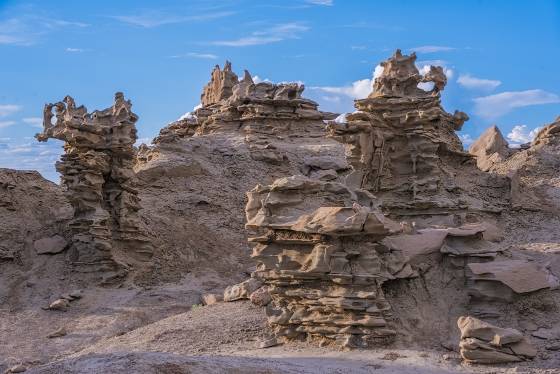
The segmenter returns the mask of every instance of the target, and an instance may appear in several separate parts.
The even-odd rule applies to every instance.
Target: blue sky
[[[406,53],[416,50],[419,68],[432,63],[444,65],[450,81],[443,94],[443,104],[448,111],[459,109],[471,115],[461,134],[467,143],[491,124],[497,124],[514,144],[529,140],[531,130],[553,121],[560,113],[560,1],[394,1],[320,0],[247,1],[240,0],[172,1],[10,1],[0,0],[0,167],[38,170],[49,179],[59,180],[53,166],[61,152],[61,142],[38,143],[31,137],[38,131],[44,103],[57,101],[69,94],[90,110],[101,109],[111,105],[114,92],[122,90],[133,103],[133,109],[140,117],[138,124],[140,138],[151,138],[163,127],[197,105],[203,85],[208,81],[212,67],[228,58],[239,75],[246,68],[255,76],[273,81],[302,81],[307,87],[303,95],[319,102],[323,111],[353,111],[352,100],[368,94],[375,67],[398,47]]]

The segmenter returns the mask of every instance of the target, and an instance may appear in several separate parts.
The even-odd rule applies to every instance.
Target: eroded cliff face
[[[384,73],[375,81],[374,90],[367,99],[356,100],[357,112],[348,115],[346,123],[328,122],[329,135],[346,145],[346,156],[352,170],[338,172],[345,177],[344,183],[297,176],[279,179],[268,185],[259,185],[249,192],[246,208],[247,223],[257,268],[253,275],[269,287],[273,302],[267,307],[268,321],[275,335],[281,339],[312,338],[324,344],[335,342],[347,347],[361,347],[402,339],[422,340],[439,330],[442,335],[451,334],[458,316],[466,313],[485,318],[497,318],[505,306],[523,295],[558,286],[558,280],[540,259],[512,251],[499,243],[502,239],[495,224],[509,207],[510,186],[507,177],[480,172],[472,156],[464,152],[456,132],[468,117],[462,112],[446,113],[440,105],[440,93],[446,82],[442,68],[432,67],[427,75],[421,76],[414,64],[415,56],[403,56],[398,50],[384,65]],[[418,88],[419,83],[434,83],[431,92]]]
[[[116,271],[120,273],[126,269],[126,263],[134,260],[145,261],[151,257],[153,249],[149,240],[142,230],[138,213],[140,206],[133,170],[135,151],[133,145],[137,138],[135,124],[138,118],[131,110],[131,102],[125,100],[122,93],[116,93],[113,106],[104,110],[88,113],[84,106],[76,107],[74,100],[69,95],[61,102],[46,105],[44,112],[44,131],[36,135],[37,140],[44,141],[53,138],[65,141],[64,154],[56,165],[57,171],[61,173],[66,195],[74,208],[74,215],[69,225],[72,234],[71,243],[71,259],[76,270],[88,272]],[[56,123],[51,122],[56,115]]]
[[[552,123],[544,126],[537,134],[532,142],[520,149],[508,149],[507,157],[502,157],[491,165],[487,170],[491,173],[508,176],[511,180],[511,203],[513,208],[517,210],[538,211],[551,213],[556,215],[560,214],[560,204],[557,199],[560,194],[560,180],[558,170],[560,170],[560,116]]]
[[[299,174],[324,180],[333,180],[339,177],[338,173],[348,169],[342,145],[331,139],[327,139],[323,119],[330,116],[317,110],[317,103],[302,97],[303,86],[295,83],[275,84],[264,82],[255,84],[247,71],[240,80],[231,69],[231,64],[227,62],[223,69],[215,68],[201,96],[201,105],[182,119],[163,128],[151,146],[140,146],[135,170],[143,188],[140,192],[144,208],[144,216],[153,231],[158,233],[155,241],[160,249],[152,261],[169,271],[159,272],[157,276],[175,279],[188,271],[206,277],[215,272],[215,278],[241,279],[252,266],[244,225],[245,193],[260,182],[269,183],[280,177]]]

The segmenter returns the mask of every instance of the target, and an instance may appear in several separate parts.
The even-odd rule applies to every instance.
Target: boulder
[[[506,141],[501,132],[496,126],[491,126],[473,143],[469,149],[469,153],[477,157],[477,165],[481,170],[486,171],[490,169],[495,163],[501,162],[508,156],[510,152],[507,141]]]
[[[224,301],[228,302],[235,301],[243,299],[249,299],[250,295],[262,286],[262,282],[254,278],[251,278],[247,280],[238,284],[227,287],[224,293]]]
[[[212,305],[224,300],[223,295],[210,293],[208,294],[206,294],[202,295],[202,301],[204,305]]]
[[[59,235],[55,235],[51,237],[47,237],[37,240],[33,244],[34,248],[37,254],[41,255],[42,254],[56,254],[60,253],[66,249],[68,245],[67,241],[63,237]]]
[[[67,310],[69,306],[69,302],[68,300],[63,298],[59,298],[51,303],[48,307],[49,310],[52,310],[65,311]]]
[[[263,306],[263,307],[269,304],[272,300],[271,296],[269,292],[268,287],[264,286],[263,286],[252,293],[251,293],[250,297],[250,301],[254,304],[258,306]]]
[[[461,355],[465,361],[473,363],[490,364],[498,363],[517,362],[536,357],[537,351],[519,331],[511,328],[500,328],[473,317],[467,316],[458,318],[458,326],[461,332],[460,351]]]

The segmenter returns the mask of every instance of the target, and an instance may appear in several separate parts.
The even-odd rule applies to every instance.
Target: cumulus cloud
[[[474,77],[468,74],[461,74],[457,80],[457,83],[466,88],[470,89],[493,90],[500,86],[502,82],[498,80],[485,79]]]
[[[532,89],[534,90],[516,91],[504,92],[497,94],[481,97],[473,99],[475,106],[474,110],[477,115],[489,119],[497,118],[508,113],[514,109],[529,106],[556,103],[560,103],[560,96],[540,89]]]
[[[309,31],[309,27],[298,23],[293,22],[289,23],[279,24],[271,27],[265,30],[256,31],[247,36],[242,37],[237,39],[216,41],[209,43],[213,45],[233,47],[241,47],[270,44],[289,39],[299,39],[302,32]]]
[[[423,61],[422,64],[416,64],[417,67],[420,73],[423,75],[427,74],[430,70],[430,66],[440,66],[442,67],[447,78],[449,81],[454,75],[454,70],[450,68],[441,60],[435,60],[431,61],[427,60],[429,61]],[[431,62],[440,62],[438,63],[433,63]]]
[[[257,75],[253,76],[252,77],[253,81],[255,84],[263,82],[267,82],[272,83],[272,81],[270,79],[266,78],[263,79],[261,78]]]
[[[433,53],[449,51],[455,50],[457,48],[445,46],[425,45],[427,46],[421,46],[412,48],[409,50],[419,53],[427,54],[428,53]]]
[[[383,68],[380,64],[375,67],[371,80],[367,78],[359,80],[353,82],[349,85],[345,86],[319,86],[311,87],[311,89],[333,94],[343,95],[349,97],[353,99],[361,99],[365,98],[372,92],[374,80],[383,73]],[[335,96],[329,96],[330,100],[326,101],[334,101],[333,98]]]
[[[542,127],[537,127],[533,129],[529,130],[526,125],[517,125],[512,128],[511,133],[508,133],[507,138],[513,143],[521,144],[531,142],[535,137]]]
[[[6,117],[18,112],[23,108],[19,105],[11,104],[3,104],[5,105],[0,105],[0,117]]]

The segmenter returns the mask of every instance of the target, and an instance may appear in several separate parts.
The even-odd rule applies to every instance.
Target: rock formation
[[[211,80],[204,88],[201,98],[201,106],[179,120],[162,129],[159,136],[154,140],[154,144],[168,143],[177,138],[221,132],[242,132],[250,148],[253,159],[276,164],[284,163],[288,155],[276,146],[274,139],[288,136],[302,137],[307,135],[321,137],[324,133],[322,119],[332,117],[317,110],[318,104],[301,96],[305,86],[295,83],[285,83],[275,84],[268,82],[261,82],[255,84],[249,72],[245,70],[243,79],[239,80],[237,76],[231,69],[231,63],[227,61],[222,71],[217,65],[211,74]]]
[[[471,156],[463,151],[461,142],[455,132],[460,129],[468,117],[465,113],[456,111],[453,115],[445,112],[441,106],[440,93],[444,87],[446,80],[442,70],[434,67],[423,77],[414,64],[416,55],[405,56],[398,51],[383,64],[383,72],[375,81],[373,92],[366,98],[355,102],[356,111],[347,115],[345,123],[329,122],[329,130],[332,137],[346,145],[347,158],[353,169],[346,179],[347,184],[356,188],[362,188],[374,193],[381,200],[383,211],[396,215],[447,214],[463,211],[478,205],[477,211],[497,211],[501,209],[499,202],[482,201],[478,196],[468,196],[476,190],[467,186],[487,177],[480,174],[472,164]],[[423,82],[434,82],[434,88],[430,91],[425,91],[417,86]],[[479,183],[500,185],[499,181]],[[474,174],[466,178],[469,173]]]
[[[158,278],[175,276],[189,272],[201,272],[203,276],[208,276],[206,269],[214,269],[218,277],[225,278],[231,274],[237,276],[252,265],[248,250],[244,216],[239,214],[245,207],[245,193],[259,183],[270,183],[280,177],[298,174],[330,180],[338,178],[338,173],[348,169],[342,144],[326,137],[324,119],[333,115],[317,111],[317,103],[302,97],[303,86],[295,83],[272,84],[268,82],[254,83],[248,71],[238,79],[231,69],[231,64],[227,63],[223,69],[215,68],[203,93],[200,105],[177,121],[163,128],[150,146],[144,145],[140,147],[134,169],[142,187],[140,193],[144,208],[142,214],[150,229],[160,234],[153,241],[159,250],[154,259],[158,266],[163,263],[174,271],[158,272]],[[235,278],[227,284],[243,280]]]
[[[299,336],[315,338],[324,343],[334,339],[341,345],[349,347],[363,347],[374,341],[391,339],[395,335],[391,308],[385,299],[381,287],[384,280],[395,278],[402,269],[385,264],[382,259],[390,255],[381,242],[386,236],[401,231],[400,225],[386,218],[376,209],[373,197],[364,190],[354,191],[342,184],[295,176],[277,180],[270,186],[258,186],[248,193],[247,213],[247,228],[263,234],[249,239],[254,245],[252,257],[258,262],[255,276],[266,281],[273,301],[267,308],[269,323],[278,337],[295,338]]]
[[[76,107],[74,99],[67,95],[62,102],[44,105],[44,131],[35,137],[40,141],[47,141],[50,137],[65,141],[64,149],[65,153],[56,165],[57,170],[62,174],[62,183],[66,190],[66,194],[75,210],[70,226],[72,232],[71,247],[71,258],[77,270],[88,272],[94,272],[102,270],[115,270],[121,267],[117,258],[120,252],[128,259],[147,260],[152,254],[152,247],[149,240],[142,231],[138,213],[140,206],[134,177],[133,166],[135,154],[134,145],[137,138],[135,124],[138,118],[131,110],[131,102],[124,99],[123,93],[116,93],[113,106],[102,111],[88,112],[84,106]],[[56,123],[51,122],[56,115]]]
[[[383,292],[384,283],[391,280],[421,277],[425,283],[425,273],[439,268],[439,278],[447,279],[439,288],[453,281],[471,296],[468,307],[474,315],[488,315],[497,312],[487,305],[488,301],[511,301],[517,295],[557,286],[557,279],[542,267],[502,255],[504,248],[490,241],[492,235],[484,233],[493,226],[487,221],[507,207],[507,179],[483,173],[477,169],[472,156],[464,152],[456,132],[468,117],[459,111],[450,116],[440,106],[440,91],[444,88],[445,77],[441,68],[433,68],[423,77],[414,65],[415,56],[402,56],[398,50],[384,65],[384,73],[375,81],[374,92],[366,99],[356,101],[357,112],[347,115],[347,123],[329,122],[330,135],[346,144],[347,158],[352,169],[345,179],[345,184],[301,176],[281,178],[266,186],[259,185],[249,192],[246,208],[247,223],[257,268],[253,275],[269,287],[273,302],[267,306],[268,321],[277,337],[289,339],[306,336],[327,343],[333,340],[346,347],[360,347],[389,341],[399,334],[400,325]],[[434,81],[434,88],[429,92],[418,88],[418,83]],[[400,219],[398,224],[387,217]],[[530,279],[524,286],[518,285]]]
[[[4,261],[15,261],[19,263],[28,263],[34,252],[38,254],[43,252],[44,248],[40,244],[44,241],[49,241],[53,236],[65,240],[56,234],[65,233],[65,226],[73,214],[72,208],[58,187],[53,183],[42,178],[37,171],[20,171],[8,169],[0,169],[0,213],[3,218],[0,227],[0,263]]]
[[[501,132],[496,126],[491,126],[473,143],[469,149],[469,153],[477,157],[477,165],[482,171],[487,171],[496,163],[502,162],[511,153],[509,149],[508,144]]]
[[[488,157],[480,156],[480,148],[471,148],[471,152],[479,157],[479,165],[482,169],[498,175],[508,176],[510,183],[511,204],[514,209],[522,209],[532,211],[542,211],[556,214],[560,213],[560,206],[556,198],[560,190],[560,181],[557,176],[556,170],[560,169],[560,116],[554,122],[543,127],[537,134],[532,142],[520,149],[504,149],[503,144],[496,147],[496,153],[491,155],[487,151]],[[488,141],[486,134],[494,132],[491,127],[474,144],[482,144]]]
[[[537,355],[537,351],[528,341],[521,332],[510,328],[500,328],[475,318],[471,317],[460,317],[457,322],[461,333],[460,352],[462,357],[466,362],[486,364],[517,362],[533,358]]]

